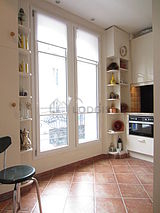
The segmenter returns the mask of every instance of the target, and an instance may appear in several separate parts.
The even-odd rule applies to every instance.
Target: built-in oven
[[[135,135],[140,136],[153,138],[154,136],[154,120],[153,116],[143,116],[129,115],[129,135]]]

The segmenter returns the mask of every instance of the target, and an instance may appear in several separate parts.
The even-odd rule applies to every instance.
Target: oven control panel
[[[152,122],[153,124],[154,120],[154,117],[152,116],[141,116],[129,115],[129,121],[133,121],[146,122]]]

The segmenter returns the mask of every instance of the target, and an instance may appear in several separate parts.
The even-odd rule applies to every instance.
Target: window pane
[[[78,96],[79,100],[78,103],[78,107],[85,107],[85,111],[94,112],[97,105],[97,65],[93,64],[84,63],[84,62],[77,61],[77,68],[78,76],[77,74],[78,80]]]
[[[98,126],[97,119],[97,115],[98,117],[97,113],[89,113],[91,114],[87,113],[89,114],[79,114],[78,117],[78,131],[79,139],[79,143],[84,143],[89,141],[93,141],[98,139],[97,130]]]
[[[37,25],[38,23],[37,32],[37,40],[52,44],[63,47],[67,47],[67,30],[66,25],[50,17],[46,16],[42,14],[37,14]]]
[[[40,146],[40,150],[41,152],[49,150],[60,147],[66,146],[67,145],[68,133],[67,135],[68,130],[67,125],[67,116],[64,114],[59,114],[55,115],[53,114],[49,114],[46,116],[40,116],[40,139],[41,141]]]
[[[77,30],[77,42],[76,40],[77,48],[77,78],[78,100],[78,135],[79,143],[83,143],[98,140],[98,114],[97,110],[98,104],[98,38],[95,36],[86,32],[79,30]]]
[[[46,151],[47,149],[51,149],[55,148],[59,146],[63,146],[68,144],[67,137],[67,115],[63,114],[68,110],[66,108],[67,104],[66,81],[66,71],[65,58],[55,56],[42,53],[39,53],[39,90],[40,124],[40,151]]]
[[[42,53],[39,53],[39,96],[40,114],[47,114],[51,112],[66,112],[66,73],[65,58],[63,58],[55,56]]]
[[[37,57],[38,55],[38,74],[37,78],[38,84],[38,91],[39,123],[40,145],[40,152],[41,152],[66,146],[68,145],[68,124],[67,101],[67,74],[66,70],[67,52],[67,29],[66,25],[50,17],[37,13],[37,19],[36,33],[37,37],[36,39],[38,50]]]
[[[87,32],[81,30],[77,30],[77,55],[78,57],[82,57],[90,59],[96,61],[98,61],[98,38],[95,36]]]

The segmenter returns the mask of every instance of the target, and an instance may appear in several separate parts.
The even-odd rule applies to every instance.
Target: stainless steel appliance
[[[133,115],[129,115],[129,135],[135,135],[140,136],[153,138],[154,136],[154,120],[153,116],[145,116]]]

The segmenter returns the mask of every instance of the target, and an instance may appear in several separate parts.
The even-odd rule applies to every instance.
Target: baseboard
[[[150,162],[154,163],[153,162],[153,156],[143,154],[131,151],[129,151],[130,156],[136,158]]]
[[[13,191],[11,191],[1,194],[0,195],[0,202],[10,199],[13,195]]]

